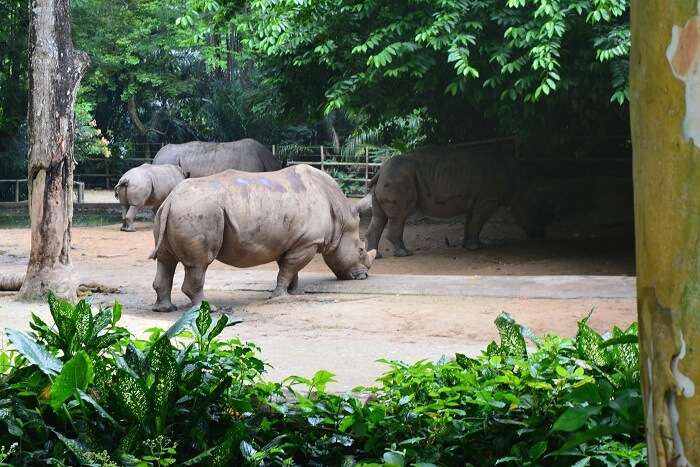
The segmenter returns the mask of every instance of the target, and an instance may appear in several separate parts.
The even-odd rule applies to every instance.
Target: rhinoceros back
[[[346,223],[352,221],[353,215],[348,201],[331,177],[314,168],[302,165],[287,168],[273,173],[263,174],[229,170],[211,176],[187,180],[176,187],[158,215],[155,256],[167,231],[170,245],[177,250],[179,245],[188,243],[189,239],[217,236],[224,242],[218,249],[217,258],[224,263],[240,267],[246,267],[271,261],[300,243],[318,244],[320,251],[332,244],[343,231]],[[223,231],[215,233],[222,225]]]
[[[517,185],[518,173],[517,163],[511,154],[512,149],[505,145],[493,145],[465,146],[455,145],[453,146],[435,146],[422,148],[405,156],[414,161],[416,168],[416,180],[420,198],[428,196],[448,199],[458,193],[463,193],[467,196],[488,196],[497,198],[505,202],[509,201]]]
[[[230,169],[251,172],[260,172],[277,170],[282,167],[269,150],[263,145],[253,139],[244,139],[239,141],[222,143],[202,142],[197,141],[181,144],[170,144],[163,147],[154,158],[153,164],[172,164],[179,165],[188,177],[194,178],[212,175]]]

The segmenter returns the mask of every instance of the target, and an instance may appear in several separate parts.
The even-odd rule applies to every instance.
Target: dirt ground
[[[321,367],[337,374],[336,390],[345,390],[361,384],[369,384],[386,368],[375,361],[382,357],[410,361],[462,352],[474,355],[497,335],[493,321],[504,310],[538,333],[575,334],[577,321],[596,308],[590,323],[599,330],[609,330],[613,325],[626,326],[636,318],[634,297],[626,294],[609,298],[580,297],[572,299],[550,298],[529,298],[505,292],[503,297],[472,295],[445,296],[439,292],[440,276],[497,276],[531,276],[535,275],[610,276],[630,276],[634,275],[633,253],[630,243],[612,235],[605,238],[556,239],[556,231],[548,240],[530,241],[502,215],[488,224],[481,238],[492,244],[481,251],[469,252],[461,249],[462,222],[433,222],[418,218],[406,227],[406,244],[417,252],[412,258],[387,257],[376,261],[371,271],[372,293],[363,293],[361,282],[347,287],[348,293],[314,293],[277,300],[267,300],[276,276],[276,264],[241,270],[215,262],[209,270],[205,290],[208,299],[221,310],[243,320],[242,324],[228,330],[226,335],[256,342],[262,349],[262,355],[272,366],[269,377],[280,378],[293,374],[308,376]],[[159,314],[149,311],[155,297],[151,286],[156,264],[146,258],[154,243],[149,224],[140,223],[135,233],[120,233],[118,225],[74,228],[72,259],[80,282],[96,282],[119,289],[119,294],[94,294],[94,304],[105,304],[117,299],[125,305],[124,324],[138,335],[153,326],[166,327],[176,320],[180,313]],[[0,273],[23,273],[29,254],[29,231],[25,229],[0,230]],[[0,328],[11,327],[26,328],[31,310],[46,316],[46,306],[15,303],[12,292],[0,295]],[[381,288],[383,282],[402,278],[415,285],[425,276],[437,276],[435,291],[398,293]],[[318,255],[300,276],[330,281],[332,275]],[[177,269],[173,299],[183,310],[188,302],[179,289],[183,270]],[[379,249],[390,255],[389,245],[383,243]],[[586,278],[578,276],[575,280],[584,285]],[[346,291],[340,282],[335,290]]]

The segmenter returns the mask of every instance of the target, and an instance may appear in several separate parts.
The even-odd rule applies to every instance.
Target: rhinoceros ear
[[[369,264],[370,268],[372,264],[376,257],[377,251],[376,249],[372,249],[367,253]]]

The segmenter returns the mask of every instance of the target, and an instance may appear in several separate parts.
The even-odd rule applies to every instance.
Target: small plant
[[[122,308],[117,304],[94,312],[85,300],[73,305],[51,297],[48,303],[56,324],[51,326],[33,315],[31,334],[10,330],[6,332],[15,350],[0,352],[0,465],[26,466],[47,464],[104,466],[241,465],[451,466],[456,465],[641,465],[646,464],[636,325],[600,336],[583,319],[574,340],[552,336],[538,337],[504,314],[495,321],[501,337],[476,358],[458,355],[435,362],[422,361],[412,365],[386,360],[389,369],[376,387],[356,388],[363,396],[328,393],[327,388],[334,374],[321,370],[310,378],[292,376],[277,384],[261,378],[265,368],[253,344],[218,339],[224,329],[237,323],[224,315],[214,320],[206,303],[188,311],[167,330],[152,328],[147,340],[136,339],[118,325]]]

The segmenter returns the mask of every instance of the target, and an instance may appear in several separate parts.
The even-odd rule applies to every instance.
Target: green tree
[[[625,134],[629,37],[627,0],[508,0],[465,0],[390,2],[367,0],[252,0],[244,7],[237,1],[190,0],[184,19],[202,37],[235,28],[244,51],[254,57],[257,66],[275,80],[291,109],[309,113],[328,113],[342,109],[367,128],[377,128],[394,119],[422,113],[429,124],[432,140],[460,140],[489,134],[517,132],[535,139],[552,132],[552,122],[561,126],[559,134],[570,138],[572,133],[583,132],[588,138],[595,127]],[[576,125],[567,124],[575,113]]]
[[[0,91],[0,145],[0,153],[26,117],[27,103],[28,63],[28,48],[29,2],[25,0],[4,0],[0,5],[0,45]]]

